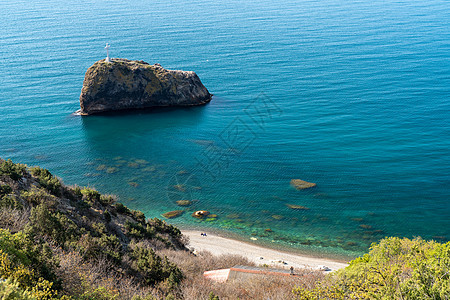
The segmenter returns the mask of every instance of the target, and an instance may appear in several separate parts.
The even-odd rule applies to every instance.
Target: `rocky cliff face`
[[[100,60],[93,64],[86,73],[80,97],[80,114],[85,115],[118,110],[170,106],[186,106],[201,105],[210,101],[212,96],[195,73],[190,71],[166,70],[158,64],[151,65],[142,61],[132,61],[124,59],[113,59],[110,63]]]

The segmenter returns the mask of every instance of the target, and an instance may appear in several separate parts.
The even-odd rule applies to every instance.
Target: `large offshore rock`
[[[188,106],[201,105],[209,102],[212,96],[202,83],[197,75],[191,71],[167,70],[158,64],[152,65],[142,61],[133,61],[115,58],[108,63],[102,60],[96,62],[86,72],[80,97],[80,114],[87,115],[104,112],[128,109],[138,109],[154,107],[175,106]]]

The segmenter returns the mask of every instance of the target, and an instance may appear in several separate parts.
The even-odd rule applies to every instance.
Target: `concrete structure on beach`
[[[238,279],[243,280],[251,278],[257,276],[292,276],[299,277],[304,276],[296,274],[292,270],[280,269],[269,268],[237,265],[233,267],[228,269],[222,269],[209,271],[205,271],[203,275],[206,278],[218,282],[225,282],[229,280],[234,280]]]

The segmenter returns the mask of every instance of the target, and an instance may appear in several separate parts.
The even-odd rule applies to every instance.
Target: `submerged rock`
[[[96,169],[96,170],[101,171],[107,169],[107,166],[104,164],[99,165]]]
[[[152,166],[148,166],[150,167],[147,167],[143,169],[142,170],[142,171],[147,172],[154,172],[156,169],[156,167]]]
[[[139,167],[139,164],[135,162],[129,162],[127,165],[128,167],[137,168]]]
[[[136,188],[139,187],[139,183],[135,182],[128,182],[129,185]]]
[[[240,217],[239,214],[233,213],[226,216],[226,217],[230,219],[238,219]]]
[[[363,218],[358,218],[360,217],[357,218],[355,217],[350,219],[353,221],[358,222],[363,222],[364,221]]]
[[[304,206],[293,204],[287,204],[285,205],[291,209],[296,210],[309,210],[309,208]]]
[[[186,190],[185,186],[181,184],[176,184],[178,185],[173,185],[173,188],[181,192],[185,192]]]
[[[313,183],[301,180],[302,179],[292,179],[290,182],[291,185],[297,189],[300,190],[309,188],[317,186],[316,185],[316,183]]]
[[[364,229],[372,229],[372,226],[370,225],[365,224],[362,224],[358,226]]]
[[[192,203],[192,201],[188,200],[179,200],[175,202],[178,204],[176,205],[183,206],[190,206]]]
[[[201,105],[209,102],[212,96],[202,83],[197,75],[193,71],[166,70],[158,64],[152,65],[142,61],[132,61],[125,59],[115,58],[109,63],[104,60],[97,61],[86,72],[80,97],[80,107],[79,114],[88,115],[110,111],[156,107],[179,106],[190,106]]]
[[[110,167],[106,169],[106,171],[108,174],[112,174],[117,172],[120,170],[116,167]]]
[[[185,212],[182,210],[177,210],[173,211],[167,212],[161,215],[164,217],[170,219],[175,218],[182,215]]]

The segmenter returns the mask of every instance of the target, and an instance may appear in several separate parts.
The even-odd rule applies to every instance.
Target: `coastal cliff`
[[[196,73],[191,71],[167,70],[158,64],[151,65],[142,61],[133,61],[125,59],[115,58],[108,63],[103,60],[95,62],[86,72],[80,97],[80,107],[79,114],[88,115],[110,111],[170,106],[192,106],[206,104],[211,100],[212,96],[200,80]]]

